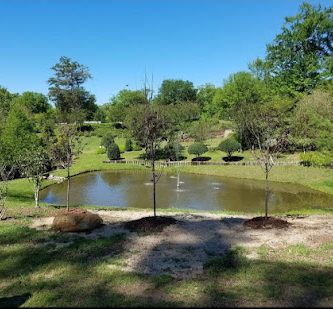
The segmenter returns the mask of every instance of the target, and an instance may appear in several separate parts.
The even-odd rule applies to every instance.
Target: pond
[[[157,185],[157,208],[173,208],[203,210],[216,210],[239,211],[250,213],[264,211],[265,181],[228,178],[222,177],[181,173],[178,180],[177,174],[163,174]],[[82,174],[71,178],[71,186],[70,205],[91,205],[117,207],[152,208],[152,189],[151,174],[143,172],[113,171],[101,171]],[[333,208],[333,197],[329,195],[298,185],[284,183],[270,182],[269,211],[273,213],[308,208]],[[67,181],[47,187],[41,193],[41,200],[48,203],[58,205],[65,205]]]

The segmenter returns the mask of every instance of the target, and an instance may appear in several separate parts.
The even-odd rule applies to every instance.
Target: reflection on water
[[[265,182],[261,181],[225,178],[214,176],[183,174],[181,176],[182,182],[181,187],[177,189],[177,176],[171,175],[162,175],[157,185],[157,208],[187,208],[201,210],[224,210],[250,212],[264,211]],[[71,194],[70,199],[72,205],[89,205],[146,208],[152,207],[152,185],[150,173],[137,173],[104,171],[88,173],[73,177],[71,181]],[[333,207],[333,197],[298,185],[270,182],[269,212],[281,212],[303,208]],[[65,204],[67,183],[53,185],[41,191],[41,199],[46,202],[59,205]]]

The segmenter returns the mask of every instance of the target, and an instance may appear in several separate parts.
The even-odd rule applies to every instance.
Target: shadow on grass
[[[18,307],[24,304],[31,296],[31,294],[29,293],[24,293],[24,294],[12,296],[10,297],[0,297],[0,308],[14,307]]]
[[[226,157],[222,157],[223,161],[228,162],[235,162],[243,160],[245,158],[242,156],[230,156],[232,157],[224,156]]]
[[[207,161],[211,160],[211,157],[207,156],[199,156],[201,157],[196,157],[192,159],[192,162],[196,162]]]
[[[33,296],[26,301],[27,306],[143,306],[245,306],[305,306],[332,305],[333,278],[331,269],[314,264],[278,262],[266,259],[251,260],[246,257],[243,249],[229,249],[236,239],[234,233],[218,234],[223,221],[233,225],[235,218],[228,220],[192,221],[193,227],[188,233],[188,239],[181,242],[169,239],[169,243],[159,243],[151,248],[138,262],[136,272],[127,272],[108,267],[124,258],[131,243],[121,234],[105,237],[94,235],[90,238],[69,234],[38,232],[18,225],[14,228],[9,225],[6,230],[0,227],[0,246],[5,249],[0,251],[0,282],[4,287],[1,292],[2,300],[7,300],[14,295],[21,296],[28,292]],[[140,274],[142,268],[156,267],[156,251],[163,258],[174,261],[181,271],[186,262],[174,254],[178,246],[183,246],[186,242],[190,268],[192,263],[191,257],[195,257],[196,246],[205,248],[204,271],[199,277],[181,279],[171,277],[167,268],[153,276]],[[200,237],[200,224],[206,224],[211,226],[213,236]],[[237,224],[244,222],[240,217]],[[170,250],[171,242],[175,250]],[[325,303],[328,299],[332,303]],[[180,223],[179,229],[183,229]]]

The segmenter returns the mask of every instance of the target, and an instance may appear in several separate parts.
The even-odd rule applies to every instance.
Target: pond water
[[[157,208],[174,208],[204,210],[221,210],[251,212],[264,211],[265,184],[263,181],[239,179],[181,173],[178,180],[176,174],[163,174],[157,185]],[[82,174],[71,178],[71,184],[70,205],[86,205],[145,208],[152,208],[152,189],[151,174],[143,172],[109,171]],[[308,208],[333,208],[333,197],[329,195],[298,185],[274,182],[270,182],[269,211],[273,213]],[[41,200],[48,203],[58,205],[65,205],[67,182],[46,187],[41,193]]]

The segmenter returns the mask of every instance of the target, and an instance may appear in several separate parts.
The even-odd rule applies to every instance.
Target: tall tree
[[[61,125],[59,128],[59,132],[57,141],[52,148],[52,158],[57,165],[67,170],[67,188],[66,201],[67,211],[69,211],[70,199],[70,169],[73,164],[75,159],[77,159],[82,151],[82,145],[79,133],[76,125]]]
[[[10,93],[7,89],[0,86],[0,133],[2,128],[5,123],[7,116],[10,110],[13,99],[19,95]]]
[[[90,117],[97,109],[95,102],[95,97],[85,90],[82,86],[91,76],[88,70],[88,68],[67,57],[61,57],[58,63],[50,69],[54,71],[55,76],[50,78],[48,81],[49,85],[49,96],[56,106],[60,113],[62,120],[81,122],[86,116]]]
[[[173,104],[177,104],[185,102],[196,102],[197,89],[194,88],[193,83],[189,81],[170,79],[163,81],[159,90],[158,95],[156,99],[157,103],[165,105]]]
[[[314,6],[306,2],[301,5],[298,13],[294,16],[285,18],[285,24],[283,25],[281,33],[277,35],[272,43],[267,45],[267,53],[265,65],[261,64],[261,68],[268,69],[271,81],[275,83],[275,88],[280,92],[295,96],[300,92],[307,92],[314,88],[321,80],[326,79],[328,74],[332,78],[330,72],[333,50],[333,7],[323,8],[320,5]]]
[[[132,109],[129,118],[130,128],[133,136],[140,145],[145,148],[146,158],[150,161],[152,173],[153,191],[153,201],[154,217],[156,217],[156,185],[161,174],[157,174],[155,165],[157,149],[159,149],[161,142],[167,139],[168,135],[167,133],[169,124],[166,115],[163,111],[163,107],[149,104],[147,105],[138,106]]]

